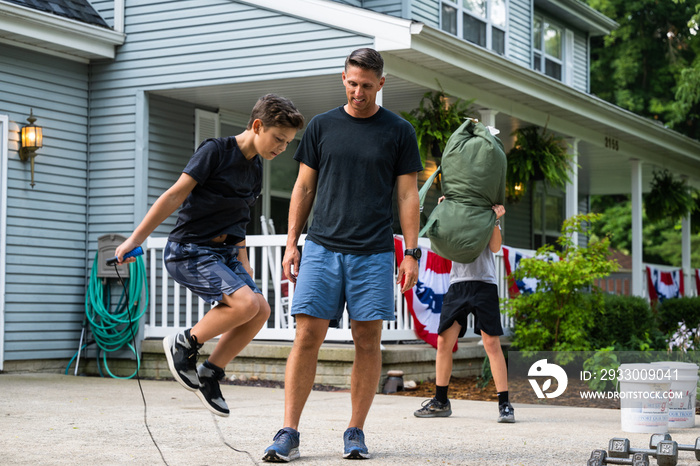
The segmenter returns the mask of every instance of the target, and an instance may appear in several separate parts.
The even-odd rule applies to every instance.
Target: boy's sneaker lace
[[[273,444],[266,449],[262,460],[268,462],[289,462],[300,457],[299,448],[299,432],[289,427],[285,427],[277,432],[273,440]]]
[[[198,391],[200,384],[196,364],[198,356],[198,351],[203,345],[198,343],[196,337],[190,336],[190,329],[169,336],[163,339],[163,347],[168,363],[169,368],[173,376],[182,386],[191,391]]]
[[[498,423],[514,423],[515,421],[514,414],[514,410],[512,406],[508,401],[506,403],[499,405],[499,414]]]
[[[350,459],[367,459],[371,457],[365,444],[364,434],[362,430],[355,427],[353,427],[346,430],[343,437],[344,441],[344,451],[343,458]]]
[[[426,400],[422,403],[422,407],[414,412],[414,416],[421,418],[438,417],[447,417],[452,414],[450,401],[449,400],[445,403],[440,402],[435,398],[431,398],[433,399]]]
[[[200,384],[199,388],[196,392],[196,394],[207,408],[214,414],[224,417],[228,417],[230,413],[229,409],[222,395],[220,388],[219,381],[223,379],[225,375],[223,371],[218,374],[212,369],[202,364],[197,368]]]

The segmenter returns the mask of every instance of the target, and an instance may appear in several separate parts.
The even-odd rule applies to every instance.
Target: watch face
[[[414,249],[409,249],[405,250],[404,255],[406,255],[414,257],[416,259],[420,259],[421,257],[421,250],[420,248],[416,248]]]

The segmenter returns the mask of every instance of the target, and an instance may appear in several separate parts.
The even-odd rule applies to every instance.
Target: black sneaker
[[[514,414],[514,410],[512,406],[508,401],[506,403],[499,405],[499,414],[498,423],[514,423],[515,421]]]
[[[201,364],[197,369],[200,384],[199,388],[196,392],[196,394],[207,408],[214,414],[224,417],[228,417],[230,413],[229,409],[221,393],[220,389],[219,380],[224,379],[224,374],[223,370],[217,377],[215,371]]]
[[[419,418],[442,417],[447,417],[452,414],[450,401],[449,400],[445,403],[440,402],[435,398],[431,398],[433,399],[425,400],[422,404],[422,408],[414,412],[414,416]]]
[[[195,337],[190,336],[189,329],[163,339],[163,347],[168,363],[169,368],[174,378],[186,389],[192,391],[198,391],[200,384],[196,364],[198,356],[198,351],[203,345],[198,343]]]

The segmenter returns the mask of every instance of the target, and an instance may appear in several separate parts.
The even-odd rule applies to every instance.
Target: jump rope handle
[[[138,256],[143,254],[143,249],[139,246],[123,255],[123,259],[126,259],[132,257]],[[118,260],[119,259],[115,256],[106,260],[106,264],[107,266],[111,266],[117,264]]]

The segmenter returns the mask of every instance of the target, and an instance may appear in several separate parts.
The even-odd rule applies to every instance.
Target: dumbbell
[[[609,456],[617,458],[625,458],[634,453],[643,453],[656,458],[657,466],[675,466],[678,461],[678,446],[676,442],[671,440],[662,440],[658,441],[656,448],[647,450],[643,449],[630,448],[630,441],[626,438],[613,438],[609,441],[608,452]]]
[[[678,444],[677,447],[679,451],[689,451],[694,452],[696,460],[700,460],[700,437],[697,437],[694,445],[688,445]],[[667,440],[671,440],[671,435],[666,433],[667,434],[653,434],[650,439],[649,446],[651,449],[655,449],[660,441]]]
[[[607,454],[605,450],[599,449],[592,452],[587,464],[589,466],[620,465],[645,466],[650,466],[649,458],[647,454],[643,453],[634,453],[631,458],[623,458],[607,457]]]

